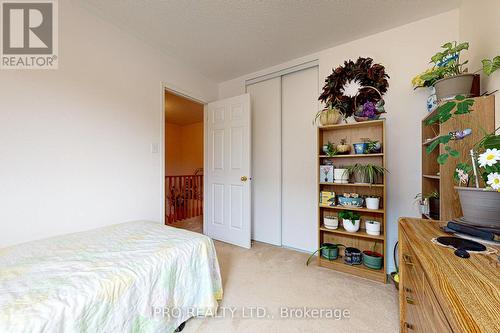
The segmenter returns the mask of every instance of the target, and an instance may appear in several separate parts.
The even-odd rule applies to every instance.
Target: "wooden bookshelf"
[[[435,115],[437,110],[430,113],[423,119],[421,124],[422,146],[422,173],[421,177],[422,187],[422,194],[426,195],[435,191],[439,193],[440,197],[440,220],[446,221],[462,216],[461,208],[453,177],[457,164],[461,162],[466,162],[470,164],[470,157],[469,152],[475,143],[479,142],[484,134],[483,129],[489,133],[493,132],[495,121],[495,97],[492,96],[474,98],[474,105],[470,114],[464,115],[459,115],[459,119],[451,119],[443,124],[426,125],[426,121]],[[439,165],[436,158],[441,154],[445,152],[443,147],[437,148],[430,154],[426,154],[426,148],[431,142],[427,140],[441,135],[445,135],[453,131],[465,129],[463,128],[472,128],[472,135],[462,140],[450,141],[449,145],[461,154],[458,158],[449,157],[447,162],[443,165]],[[431,218],[427,215],[422,215],[422,218]]]
[[[380,184],[363,184],[350,182],[346,184],[325,182],[320,182],[320,166],[327,160],[331,160],[334,166],[347,166],[357,164],[374,164],[386,167],[385,136],[385,120],[373,121],[325,126],[318,127],[318,191],[332,191],[336,193],[336,197],[345,192],[353,192],[362,195],[375,195],[380,196],[380,210],[371,210],[364,207],[354,208],[337,205],[331,206],[318,204],[318,223],[319,247],[323,243],[335,243],[357,248],[362,251],[367,250],[372,250],[376,243],[376,251],[384,254],[384,264],[382,269],[376,270],[368,268],[362,264],[351,266],[343,263],[344,248],[340,248],[340,255],[339,259],[331,261],[318,256],[318,265],[324,267],[376,281],[386,283],[387,279],[386,270],[387,257],[386,252],[386,193],[386,176],[384,175]],[[323,224],[323,218],[325,214],[336,215],[343,210],[357,211],[361,216],[361,229],[354,233],[348,232],[342,226],[339,218],[339,229],[328,229]],[[373,154],[355,154],[352,144],[362,142],[362,137],[380,141],[382,145],[382,152]],[[351,146],[351,153],[347,155],[336,155],[328,158],[322,151],[322,146],[330,141],[336,145],[342,139],[346,139]],[[367,235],[365,225],[366,220],[374,220],[381,223],[381,232],[379,236]]]

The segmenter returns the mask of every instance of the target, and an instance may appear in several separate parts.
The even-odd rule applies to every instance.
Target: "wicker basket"
[[[376,114],[375,116],[370,118],[370,117],[357,116],[356,114],[358,106],[357,103],[357,98],[359,94],[359,91],[354,98],[354,112],[353,114],[354,118],[357,122],[361,122],[368,121],[377,120],[380,118],[380,114]],[[369,88],[372,89],[376,91],[380,97],[381,100],[383,100],[381,92],[376,88],[372,86],[366,86],[361,89],[365,88]]]
[[[341,119],[341,114],[339,110],[335,108],[331,109],[325,109],[321,111],[320,118],[320,123],[322,126],[333,125],[339,123]]]

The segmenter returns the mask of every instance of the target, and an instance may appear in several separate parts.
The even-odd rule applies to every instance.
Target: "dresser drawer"
[[[442,310],[427,279],[424,270],[421,265],[406,236],[403,232],[400,236],[400,249],[401,253],[400,260],[400,270],[402,281],[400,288],[400,300],[403,304],[402,305],[404,316],[401,329],[402,332],[445,333],[452,331]]]
[[[422,268],[410,246],[407,239],[404,235],[400,235],[400,274],[402,283],[400,286],[400,299],[402,312],[401,325],[401,332],[423,332],[423,329],[419,326],[423,318],[422,311],[422,303],[423,293],[422,289],[424,276]]]
[[[498,277],[500,273],[500,265],[495,254],[476,254],[467,259],[463,259],[456,257],[451,249],[436,245],[431,242],[433,238],[445,235],[440,228],[447,223],[420,219],[401,218],[399,222],[399,258],[400,278],[399,293],[400,307],[400,332],[451,333],[481,333],[500,332],[500,285]]]
[[[426,277],[423,282],[422,294],[421,307],[423,311],[422,316],[422,321],[421,323],[426,332],[435,332],[444,333],[453,332],[436,297]]]

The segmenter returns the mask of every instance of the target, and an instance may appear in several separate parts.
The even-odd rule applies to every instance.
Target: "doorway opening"
[[[200,103],[167,90],[164,91],[165,104],[165,224],[203,234],[203,187],[204,179],[203,175],[204,157],[204,106]]]

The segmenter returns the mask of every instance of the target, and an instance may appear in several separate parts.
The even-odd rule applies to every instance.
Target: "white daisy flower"
[[[499,150],[495,148],[493,149],[487,149],[484,153],[480,155],[478,160],[479,160],[480,167],[491,166],[497,163],[500,159],[500,150]]]
[[[489,185],[495,190],[500,190],[500,174],[496,172],[494,173],[492,173],[488,174],[488,178],[487,183]]]

